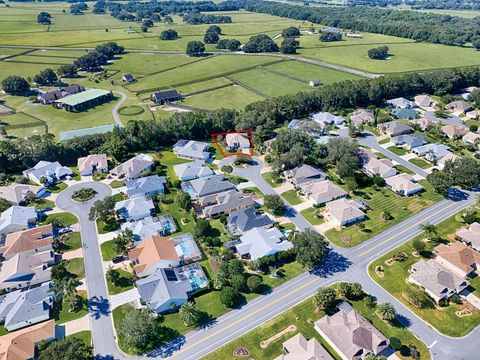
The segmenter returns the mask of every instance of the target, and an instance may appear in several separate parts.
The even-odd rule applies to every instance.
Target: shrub
[[[229,308],[234,308],[237,303],[239,295],[237,291],[236,291],[231,287],[224,287],[221,291],[220,295],[220,299],[223,305],[224,305]]]
[[[252,275],[248,277],[247,282],[247,286],[250,292],[256,292],[261,289],[262,283],[262,279],[260,276],[254,275]]]
[[[402,345],[400,340],[396,337],[390,337],[389,342],[390,342],[390,346],[396,351],[398,351],[401,347]]]
[[[231,280],[231,284],[234,289],[239,292],[245,292],[245,291],[247,288],[247,281],[244,275],[242,274],[238,275],[233,275]]]

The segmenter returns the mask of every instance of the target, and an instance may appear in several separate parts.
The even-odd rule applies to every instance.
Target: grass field
[[[118,294],[124,292],[133,288],[133,275],[130,273],[122,269],[118,269],[116,270],[120,273],[120,277],[118,283],[116,284],[113,283],[107,279],[107,285],[109,294],[112,295]]]
[[[328,230],[325,235],[334,243],[339,246],[348,247],[354,246],[389,228],[437,202],[444,198],[440,195],[435,193],[431,185],[426,181],[419,181],[426,191],[414,196],[408,197],[403,197],[398,195],[386,188],[378,188],[370,187],[357,191],[357,195],[371,207],[367,212],[367,220],[362,222],[365,229],[361,229],[358,224],[347,227],[340,230],[334,229]],[[385,211],[389,212],[393,218],[390,220],[382,220],[382,213]]]
[[[391,146],[386,149],[399,156],[401,156],[406,155],[408,152],[405,148],[401,147],[393,146]]]
[[[188,97],[182,101],[183,105],[191,106],[196,108],[203,109],[232,108],[242,109],[250,103],[265,99],[262,97],[253,93],[238,85],[234,85],[228,87],[219,89]]]
[[[310,208],[305,209],[301,211],[300,210],[300,214],[304,216],[312,225],[320,225],[324,223],[324,219],[317,216],[319,210],[316,208],[312,207]]]
[[[291,190],[289,190],[281,194],[282,197],[291,205],[297,205],[302,203],[302,201],[298,195],[297,191],[293,189]]]
[[[429,168],[434,165],[425,160],[421,158],[412,158],[414,159],[409,159],[408,161],[413,164],[420,168],[425,169]]]
[[[458,337],[465,335],[480,323],[480,311],[474,309],[472,316],[460,318],[455,315],[455,312],[461,310],[464,306],[450,303],[448,307],[440,309],[432,308],[421,309],[414,306],[402,295],[411,285],[404,280],[410,275],[408,271],[415,262],[421,260],[421,257],[413,257],[411,254],[413,250],[412,244],[412,240],[381,257],[370,264],[369,271],[371,277],[424,320],[433,326],[442,333],[448,336]],[[440,243],[445,243],[453,240],[453,235],[456,229],[465,225],[463,222],[459,221],[459,215],[454,215],[437,226],[438,235],[434,236],[433,241],[426,242],[426,249],[422,254],[427,258],[431,257],[431,252],[434,247]],[[392,257],[396,253],[404,253],[408,254],[408,258],[404,261],[395,263],[391,266],[386,266],[385,261]],[[381,266],[384,270],[384,276],[380,277],[376,274],[375,270],[377,266]],[[416,238],[425,238],[421,235]]]

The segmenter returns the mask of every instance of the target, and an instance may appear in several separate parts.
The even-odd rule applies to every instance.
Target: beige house
[[[427,129],[436,125],[437,123],[433,120],[429,118],[420,118],[418,119],[414,119],[410,121],[409,122],[410,125],[418,125],[422,131],[426,131]]]
[[[31,192],[35,197],[39,197],[43,195],[46,191],[43,186],[38,186],[27,184],[21,184],[13,183],[8,186],[0,186],[0,197],[5,199],[14,205],[18,205],[24,201],[26,197],[27,193]]]
[[[375,118],[373,111],[368,109],[358,108],[360,109],[356,109],[350,117],[351,123],[355,125],[366,124],[374,122]]]
[[[125,178],[126,180],[135,179],[141,176],[142,172],[147,170],[151,170],[154,165],[154,162],[152,156],[145,154],[139,154],[134,157],[130,159],[111,170],[111,174],[119,178]]]
[[[358,360],[362,359],[368,354],[378,355],[385,351],[389,346],[389,342],[387,338],[367,320],[355,310],[346,302],[341,302],[337,307],[339,311],[333,315],[323,317],[319,320],[315,322],[315,329],[332,347],[343,360]]]
[[[437,167],[440,167],[438,168],[443,169],[448,161],[454,161],[459,158],[458,156],[450,152],[448,152],[447,155],[444,156],[440,158],[437,162]]]
[[[373,155],[368,158],[369,159],[363,163],[363,168],[367,174],[373,177],[375,176],[379,176],[383,178],[387,178],[396,175],[398,171],[394,167],[392,162],[388,159],[378,159]]]
[[[462,137],[462,141],[466,144],[473,145],[479,147],[480,145],[480,134],[473,132],[469,131]]]
[[[460,101],[454,101],[448,104],[444,107],[448,110],[452,110],[454,114],[455,114],[459,115],[464,114],[471,110],[472,110],[472,106],[467,102],[463,100],[458,100]]]
[[[360,205],[354,200],[348,200],[343,198],[326,203],[326,209],[331,221],[337,227],[350,225],[362,220],[366,217],[365,213],[360,209]]]
[[[300,187],[303,193],[311,199],[315,204],[320,205],[330,202],[330,201],[345,197],[348,195],[344,190],[329,180],[321,181],[302,185]]]
[[[480,223],[476,222],[471,224],[466,228],[462,228],[458,230],[457,229],[456,235],[466,244],[476,250],[480,252]]]
[[[413,195],[419,192],[423,191],[423,186],[416,182],[412,176],[406,173],[402,173],[395,176],[389,177],[385,180],[387,186],[393,191],[400,195],[404,196],[408,196]]]
[[[226,134],[225,138],[226,142],[227,145],[230,150],[234,151],[238,149],[248,149],[251,147],[250,140],[247,135],[244,135],[240,133],[229,133],[231,134]]]
[[[389,121],[391,122],[382,123],[377,126],[377,129],[381,132],[387,135],[392,137],[411,133],[414,130],[409,126],[397,121]]]
[[[99,172],[101,173],[108,172],[108,163],[106,154],[97,154],[93,155],[89,155],[86,157],[79,158],[77,161],[77,166],[81,176],[87,176],[91,175],[95,172]]]
[[[283,343],[283,349],[286,354],[278,356],[275,360],[334,360],[331,356],[320,344],[315,338],[313,338],[307,341],[304,336],[300,332],[294,336]]]
[[[435,260],[420,260],[413,265],[411,269],[411,275],[407,278],[408,281],[421,287],[437,302],[440,300],[449,298],[453,295],[459,293],[468,287],[468,282],[443,266]]]
[[[302,184],[314,181],[325,180],[326,178],[326,174],[320,170],[310,165],[306,164],[303,164],[299,166],[290,170],[286,170],[284,173],[286,178],[290,183],[296,187],[300,186]]]
[[[422,108],[429,108],[434,107],[438,105],[438,102],[428,95],[419,95],[414,97],[414,101],[417,105],[418,106]]]
[[[9,333],[1,337],[0,346],[0,360],[24,360],[33,359],[35,356],[35,346],[42,341],[49,341],[55,339],[55,323],[53,319],[48,321],[44,322]]]
[[[480,119],[480,109],[476,109],[476,110],[469,111],[466,113],[466,117],[470,119]]]
[[[251,197],[244,194],[235,190],[231,190],[229,191],[210,195],[199,199],[199,204],[203,207],[202,211],[203,215],[207,218],[214,218],[218,217],[222,215],[227,215],[234,211],[244,209],[250,207],[254,205],[254,201]]]
[[[468,129],[465,127],[460,126],[456,125],[446,125],[441,128],[441,132],[450,139],[452,140],[460,138],[463,136],[468,133]]]
[[[435,247],[434,252],[436,256],[435,260],[449,270],[453,272],[457,275],[463,277],[477,272],[480,266],[480,253],[460,242],[456,242],[449,245],[441,244]]]

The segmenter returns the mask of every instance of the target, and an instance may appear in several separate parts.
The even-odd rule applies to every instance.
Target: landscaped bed
[[[85,202],[92,199],[97,193],[94,189],[90,188],[86,188],[75,191],[73,194],[71,198],[75,201],[80,202]]]

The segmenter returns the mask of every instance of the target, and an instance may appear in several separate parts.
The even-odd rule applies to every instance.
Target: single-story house
[[[374,122],[375,118],[374,112],[372,110],[368,109],[364,109],[360,108],[361,109],[356,109],[350,117],[351,123],[355,125],[366,124]]]
[[[0,255],[6,260],[8,260],[20,252],[37,253],[52,250],[53,234],[53,226],[49,224],[24,230],[22,230],[10,233],[5,236],[5,240],[3,244],[0,248]]]
[[[46,250],[48,251],[30,253],[28,252],[21,252],[16,254],[8,260],[3,261],[0,276],[0,290],[4,290],[7,292],[26,287],[31,286],[45,282],[50,281],[51,277],[51,270],[50,266],[54,264],[55,258],[54,254],[52,250]]]
[[[413,126],[414,125],[418,125],[421,130],[424,131],[425,131],[431,127],[437,125],[437,122],[431,118],[421,117],[423,118],[415,119],[408,122]]]
[[[251,146],[250,140],[248,136],[248,134],[236,133],[228,133],[230,134],[226,134],[225,138],[227,146],[228,146],[229,150],[234,151],[238,149],[249,149]]]
[[[256,212],[255,208],[251,207],[247,207],[249,208],[234,211],[230,213],[227,219],[227,227],[230,232],[235,235],[240,235],[254,228],[266,227],[270,227],[273,223],[272,219],[266,214],[260,214]]]
[[[330,345],[343,360],[359,360],[364,358],[368,353],[377,356],[382,354],[389,346],[389,342],[387,338],[366,319],[354,309],[349,303],[343,301],[336,306],[338,310],[335,314],[325,316],[315,322],[314,328]]]
[[[128,83],[134,82],[135,80],[134,76],[131,74],[124,74],[122,77],[122,81]]]
[[[409,150],[416,147],[424,145],[426,142],[425,138],[417,134],[404,134],[406,135],[401,135],[391,138],[391,142],[397,146],[401,146]]]
[[[300,130],[306,133],[310,136],[317,138],[321,136],[325,133],[325,129],[323,125],[317,122],[310,120],[299,120],[293,119],[295,120],[290,121],[287,127],[290,129],[296,130]]]
[[[361,209],[360,204],[353,200],[348,200],[344,198],[342,198],[326,203],[326,209],[329,215],[331,220],[337,227],[350,225],[363,220],[367,217]]]
[[[428,95],[419,95],[414,97],[414,101],[417,105],[418,106],[422,108],[430,108],[434,107],[438,105],[438,102]]]
[[[135,197],[124,201],[120,201],[115,204],[115,208],[117,215],[120,220],[131,221],[141,220],[142,219],[151,216],[155,208],[155,207],[151,199],[148,199],[144,197]]]
[[[201,266],[197,262],[189,265],[178,268],[158,269],[150,275],[145,278],[138,280],[136,284],[141,300],[146,303],[149,308],[160,314],[170,312],[178,308],[186,302],[192,293],[208,286],[208,280]]]
[[[466,244],[470,246],[477,251],[480,252],[480,223],[476,222],[472,223],[468,227],[457,230],[456,235]]]
[[[158,194],[163,194],[165,190],[164,186],[167,182],[166,178],[162,176],[154,175],[134,179],[126,181],[126,192],[129,198],[141,197],[151,197]]]
[[[46,178],[49,183],[53,183],[60,180],[73,174],[73,172],[70,168],[63,166],[57,161],[53,162],[45,161],[39,161],[34,167],[23,171],[23,175],[32,181],[38,184],[42,184],[41,179]]]
[[[404,97],[401,97],[392,99],[386,101],[386,105],[387,104],[395,108],[402,109],[410,109],[418,107],[416,103],[406,99]]]
[[[60,99],[64,96],[61,89],[56,89],[54,90],[45,92],[40,94],[36,96],[37,101],[43,103],[41,104],[48,105],[54,103],[55,101]]]
[[[14,205],[18,205],[24,202],[27,194],[31,193],[37,198],[45,194],[46,190],[43,186],[38,186],[27,184],[21,184],[13,183],[7,186],[0,186],[0,197],[8,201]]]
[[[141,153],[119,165],[110,171],[110,174],[115,176],[119,178],[125,178],[126,180],[135,179],[141,176],[142,172],[150,170],[154,167],[155,164],[151,155]]]
[[[296,187],[300,185],[308,182],[324,180],[326,179],[326,174],[320,170],[310,165],[306,164],[303,164],[299,166],[290,170],[287,170],[284,172],[286,179]]]
[[[465,114],[467,118],[472,119],[480,119],[480,109],[475,109],[470,111],[469,111]]]
[[[177,90],[169,90],[165,91],[159,92],[151,94],[151,100],[156,104],[163,105],[170,102],[182,100],[182,98],[181,94],[179,94]]]
[[[95,89],[90,89],[82,92],[71,95],[66,96],[60,99],[55,101],[58,107],[64,108],[66,111],[73,112],[78,112],[95,106],[111,100],[113,98],[113,94],[111,90]]]
[[[0,214],[0,236],[26,229],[32,226],[37,219],[37,213],[34,207],[12,206]]]
[[[216,194],[230,190],[235,189],[235,186],[225,178],[222,176],[216,175],[210,177],[191,180],[187,182],[182,182],[182,187],[183,191],[189,194],[191,198],[195,199],[199,199],[203,197]]]
[[[188,264],[202,259],[202,254],[191,234],[187,233],[173,237],[151,236],[142,241],[132,249],[128,251],[128,257],[134,264],[134,268],[137,276],[144,277],[149,275],[159,268],[170,268]]]
[[[368,161],[364,161],[363,168],[368,175],[374,176],[379,176],[383,178],[387,178],[396,175],[397,171],[395,167],[393,167],[393,163],[388,159],[378,159],[374,156],[369,156]]]
[[[322,125],[331,124],[338,125],[336,126],[341,126],[345,124],[345,120],[340,116],[337,116],[332,114],[328,112],[319,112],[317,113],[316,113],[311,116],[312,120]]]
[[[463,100],[457,100],[459,101],[454,101],[446,105],[445,107],[447,110],[451,110],[456,114],[464,114],[471,110],[472,110],[472,105],[467,102]]]
[[[130,222],[126,222],[121,225],[122,230],[128,229],[132,231],[134,235],[134,241],[140,241],[148,237],[153,236],[165,236],[175,232],[177,228],[173,219],[170,214],[155,217],[155,218],[150,216],[137,221]]]
[[[225,192],[214,194],[199,198],[198,202],[202,209],[202,213],[205,218],[215,218],[223,215],[227,215],[234,211],[244,209],[253,206],[255,202],[251,197],[235,190],[230,190]]]
[[[59,88],[62,90],[63,94],[63,96],[66,96],[80,93],[84,91],[85,91],[85,87],[79,84],[73,84],[68,86]]]
[[[382,123],[377,126],[377,129],[381,132],[390,136],[393,137],[413,132],[413,129],[409,126],[397,121],[389,121],[391,122]]]
[[[404,196],[408,196],[413,195],[424,190],[423,186],[416,182],[412,176],[406,173],[402,173],[395,176],[390,177],[386,178],[386,185],[393,191],[400,195]]]
[[[104,173],[108,172],[108,162],[106,154],[94,154],[84,157],[78,158],[77,162],[77,166],[79,170],[80,175],[85,176],[90,176],[96,172],[100,173]]]
[[[182,139],[175,143],[173,147],[173,151],[175,155],[176,155],[180,158],[192,160],[200,160],[207,161],[211,155],[209,151],[210,145],[207,143],[198,141],[190,140],[184,140]]]
[[[259,228],[254,228],[243,233],[243,234],[235,244],[234,246],[237,252],[241,257],[248,258],[252,260],[256,260],[262,257],[273,255],[279,252],[293,248],[293,244],[286,240],[284,234],[275,227],[267,228],[261,227]]]
[[[441,131],[444,135],[450,139],[458,139],[462,137],[466,134],[468,133],[468,128],[463,126],[455,125],[446,125],[441,127]]]
[[[28,289],[13,291],[7,294],[0,302],[0,321],[8,331],[13,331],[49,319],[50,315],[50,310],[53,306],[54,298],[50,288],[50,283],[45,283],[40,286]]]
[[[451,296],[461,292],[468,287],[468,282],[461,277],[448,270],[435,260],[420,260],[413,265],[411,269],[411,275],[408,277],[408,281],[421,287],[436,301],[447,299]]]
[[[283,342],[283,349],[285,353],[281,355],[273,360],[333,360],[333,358],[322,346],[314,337],[307,341],[305,337],[300,333]]]
[[[393,108],[390,113],[398,119],[402,119],[409,120],[414,119],[416,118],[418,114],[417,113],[414,109],[408,108]]]
[[[475,274],[478,272],[480,265],[480,253],[469,247],[463,243],[458,241],[448,245],[440,244],[434,248],[435,260],[443,266],[457,275],[461,277],[464,277]]]
[[[472,145],[477,147],[480,146],[480,134],[473,132],[469,131],[462,137],[462,141],[466,144]]]
[[[204,162],[200,160],[181,164],[174,165],[174,171],[175,173],[181,181],[185,181],[212,176],[216,173],[209,167],[204,165]]]
[[[44,341],[48,342],[55,338],[55,322],[54,319],[12,332],[2,336],[2,341],[0,341],[0,359],[5,360],[13,360],[34,359],[36,355],[36,345]]]
[[[412,152],[418,156],[422,156],[426,158],[426,159],[430,161],[434,161],[438,160],[442,158],[450,153],[449,149],[451,149],[447,146],[442,144],[425,144],[427,145],[420,146],[412,149]]]
[[[458,156],[450,152],[448,152],[448,154],[444,156],[437,161],[437,166],[439,169],[443,169],[448,161],[454,161],[459,158]]]
[[[330,201],[345,197],[348,195],[344,190],[329,180],[325,180],[323,181],[315,182],[307,184],[301,185],[301,189],[303,193],[309,197],[315,204],[320,205],[330,202]]]

